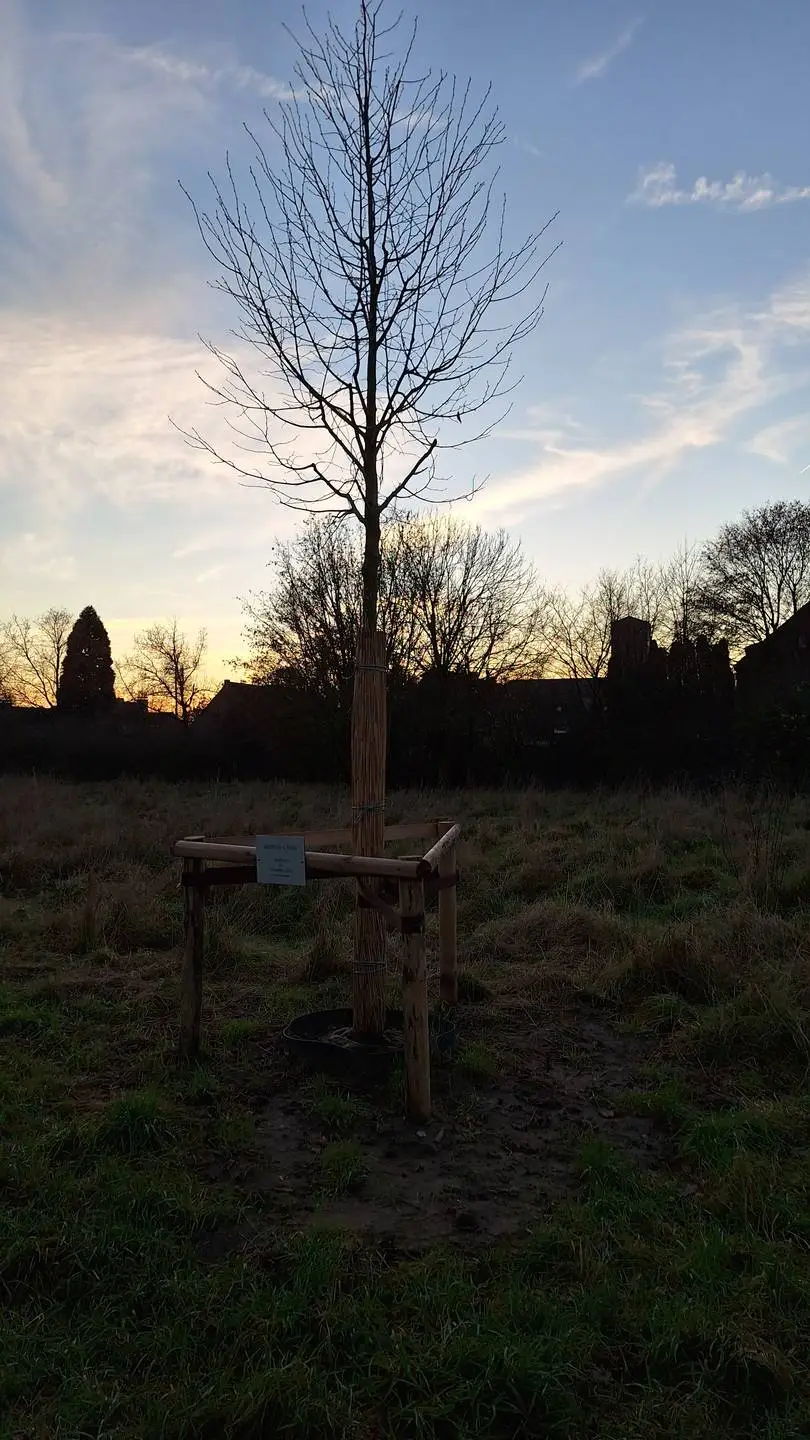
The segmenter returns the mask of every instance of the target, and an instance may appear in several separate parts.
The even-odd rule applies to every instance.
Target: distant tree
[[[705,546],[703,553],[704,578],[701,593],[701,603],[719,633],[736,648],[765,639],[810,599],[810,504],[798,501],[773,503],[744,513],[739,521],[723,526],[716,538]]]
[[[279,680],[325,695],[349,699],[362,611],[362,548],[357,536],[328,518],[312,517],[293,540],[273,546],[274,584],[269,591],[252,594],[243,602],[246,623],[243,634],[250,651],[245,667],[253,680],[264,682]],[[413,623],[397,602],[392,562],[391,522],[383,524],[379,611],[386,638],[389,671],[406,674],[411,668],[412,646],[408,639]]]
[[[73,619],[67,610],[51,608],[35,619],[13,616],[0,632],[0,640],[4,657],[4,676],[6,692],[20,705],[53,708],[58,704],[64,654]]]
[[[653,631],[660,626],[664,600],[660,571],[642,559],[638,559],[628,570],[603,569],[594,583],[587,585],[575,596],[562,589],[551,593],[547,600],[547,626],[551,644],[554,667],[562,674],[577,681],[584,692],[588,690],[595,696],[598,692],[598,682],[605,676],[610,655],[611,625],[615,620],[628,616],[648,621]]]
[[[505,531],[487,532],[450,517],[435,515],[408,523],[402,531],[400,586],[416,618],[420,669],[440,674],[460,674],[499,680],[542,673],[549,659],[543,630],[544,606],[534,568],[523,554],[520,540],[510,540]]]
[[[700,636],[710,639],[716,638],[717,625],[715,617],[706,608],[706,575],[703,550],[698,546],[684,541],[669,561],[662,566],[660,574],[661,588],[661,603],[656,637],[669,647],[673,642],[692,643]]]
[[[1,631],[0,634],[0,706],[10,706],[16,703],[17,696],[16,683],[9,650]]]
[[[62,668],[58,703],[61,710],[82,713],[96,713],[111,709],[115,701],[115,679],[108,633],[94,608],[89,605],[81,612],[68,636]]]
[[[383,523],[379,615],[386,638],[388,667],[392,679],[415,678],[429,670],[499,678],[541,671],[548,655],[542,642],[541,605],[536,578],[518,543],[510,541],[503,531],[493,535],[450,518],[400,516]],[[294,540],[274,547],[275,582],[270,591],[252,595],[244,603],[246,622],[244,633],[251,654],[244,666],[254,680],[283,679],[322,694],[349,696],[362,610],[362,548],[358,539],[326,518],[312,518]]]
[[[135,636],[133,653],[123,661],[119,681],[130,698],[144,699],[156,710],[169,710],[187,726],[195,714],[209,699],[211,687],[203,672],[207,643],[206,631],[202,628],[195,637],[186,636],[178,627],[177,619],[167,623],[157,622]]]

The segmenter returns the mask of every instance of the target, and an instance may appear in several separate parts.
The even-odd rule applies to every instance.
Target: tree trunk
[[[351,756],[352,760],[352,828],[354,854],[377,856],[383,854],[386,750],[385,638],[382,632],[370,633],[363,627],[358,639],[352,718]],[[383,916],[377,911],[364,904],[358,890],[356,901],[353,988],[353,1029],[358,1038],[374,1038],[385,1028],[386,938]],[[368,888],[375,891],[380,887],[377,881],[368,880]]]

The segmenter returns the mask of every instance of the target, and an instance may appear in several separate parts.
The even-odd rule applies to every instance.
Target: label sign
[[[305,842],[304,836],[282,836],[262,835],[256,837],[256,852],[257,880],[259,884],[304,886],[306,882]]]

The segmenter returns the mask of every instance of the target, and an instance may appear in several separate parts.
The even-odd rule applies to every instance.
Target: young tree
[[[207,641],[206,631],[202,628],[195,637],[188,637],[178,629],[177,620],[167,623],[157,622],[135,636],[133,653],[124,660],[120,679],[127,693],[133,698],[144,698],[158,710],[170,710],[187,727],[195,713],[210,696],[210,685],[203,673]]]
[[[97,713],[110,710],[115,702],[115,679],[108,633],[94,608],[89,606],[82,610],[68,636],[63,660],[58,702],[59,708],[73,713]]]
[[[62,664],[73,618],[65,609],[51,608],[34,620],[13,615],[0,634],[6,659],[6,683],[17,704],[55,708],[59,702]]]
[[[716,538],[705,546],[703,553],[704,580],[701,593],[701,603],[719,632],[734,648],[764,640],[810,598],[810,504],[794,501],[775,503],[744,512],[740,521],[723,526]]]
[[[535,328],[542,312],[542,296],[525,299],[546,259],[538,257],[540,232],[512,250],[504,246],[503,210],[494,226],[494,245],[487,244],[494,178],[490,164],[505,132],[495,113],[444,74],[409,76],[414,31],[397,57],[391,50],[399,21],[386,25],[382,0],[360,0],[358,21],[348,34],[330,19],[322,37],[309,27],[294,71],[300,88],[269,122],[279,159],[275,165],[254,134],[249,205],[228,162],[228,186],[214,185],[213,214],[194,209],[203,242],[221,271],[217,286],[240,310],[239,338],[257,353],[274,386],[268,392],[237,357],[209,347],[225,370],[223,384],[208,386],[217,400],[236,409],[240,441],[266,462],[224,456],[195,430],[189,438],[241,474],[264,483],[287,505],[353,515],[363,527],[362,655],[359,646],[353,712],[352,759],[355,845],[373,853],[382,847],[385,766],[384,677],[371,679],[382,658],[378,632],[381,519],[402,497],[430,493],[439,449],[448,448],[448,427],[475,416],[478,435],[494,424],[492,404],[507,394],[511,347]],[[356,942],[355,1028],[365,1033],[381,1028],[384,1018],[383,963],[370,958],[373,947],[384,955],[383,918],[374,910],[359,912],[356,934],[374,931],[373,942]],[[303,454],[295,445],[305,430],[313,448]]]

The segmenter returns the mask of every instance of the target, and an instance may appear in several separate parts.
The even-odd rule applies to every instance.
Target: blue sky
[[[545,317],[516,360],[523,377],[508,420],[474,450],[458,452],[454,474],[461,490],[474,474],[490,477],[466,515],[517,532],[545,579],[576,585],[604,566],[665,557],[684,537],[698,541],[749,504],[809,494],[810,482],[810,157],[806,98],[810,89],[810,7],[805,0],[651,0],[432,0],[420,17],[417,56],[492,88],[508,135],[500,163],[513,240],[559,211]],[[0,0],[0,616],[94,603],[121,654],[142,624],[176,614],[187,627],[208,626],[215,669],[239,649],[240,595],[263,584],[272,539],[290,534],[296,518],[186,446],[166,418],[218,432],[194,367],[216,378],[196,336],[227,344],[231,315],[206,285],[214,274],[177,181],[207,201],[206,169],[221,175],[226,148],[247,159],[241,124],[262,125],[261,106],[278,107],[295,58],[282,24],[298,25],[301,7],[290,0]],[[329,8],[342,21],[352,21],[355,5],[339,0]],[[316,27],[328,8],[317,0],[307,10]]]

